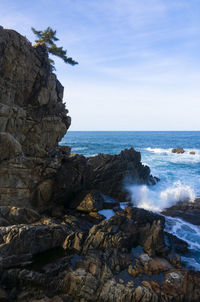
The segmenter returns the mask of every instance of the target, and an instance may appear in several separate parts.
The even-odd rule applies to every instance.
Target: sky
[[[57,30],[58,46],[63,46],[74,60],[78,61],[79,65],[73,66],[67,65],[60,59],[56,58],[56,74],[65,89],[64,100],[72,118],[71,130],[127,130],[131,131],[144,130],[200,130],[200,5],[200,0],[79,0],[37,0],[33,1],[21,0],[0,0],[0,23],[3,27],[16,30],[33,42],[35,38],[31,30],[31,26],[42,31],[49,26]]]

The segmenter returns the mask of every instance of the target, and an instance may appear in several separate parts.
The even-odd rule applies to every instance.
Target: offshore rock
[[[172,153],[182,154],[186,151],[182,148],[174,148],[173,150],[172,148]]]

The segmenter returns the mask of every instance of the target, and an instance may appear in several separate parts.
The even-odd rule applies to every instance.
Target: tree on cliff
[[[38,39],[35,40],[36,44],[33,46],[41,45],[45,45],[47,49],[49,54],[55,55],[59,57],[66,63],[71,65],[75,65],[79,63],[75,61],[70,57],[67,57],[67,50],[64,50],[63,47],[58,47],[54,42],[58,41],[59,40],[56,36],[56,31],[55,31],[50,27],[43,31],[39,31],[32,27],[31,29]],[[50,59],[49,59],[53,70],[54,69],[56,68],[54,66],[55,64],[54,60]]]

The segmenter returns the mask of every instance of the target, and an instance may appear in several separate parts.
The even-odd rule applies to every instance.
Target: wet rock
[[[120,201],[124,201],[129,200],[128,194],[124,189],[124,183],[128,184],[133,182],[140,184],[155,184],[156,182],[152,176],[151,176],[149,167],[145,166],[141,163],[141,155],[132,148],[121,151],[119,155],[100,154],[96,156],[92,157],[88,159],[88,163],[93,167],[94,174],[93,181],[93,185],[96,189],[100,190],[103,194],[108,195]]]
[[[190,151],[190,152],[191,155],[195,155],[196,154],[195,151]]]
[[[188,222],[192,224],[199,225],[200,225],[200,200],[198,199],[197,199],[193,202],[181,202],[169,208],[164,210],[162,213],[167,216],[175,217],[179,217]]]
[[[141,245],[146,253],[150,256],[153,256],[157,254],[161,254],[166,253],[166,246],[164,240],[164,224],[165,220],[163,216],[142,209],[134,208],[128,208],[126,207],[125,209],[127,217],[133,219],[136,224],[137,222],[139,232],[138,233],[138,245]]]
[[[182,154],[186,151],[182,148],[174,148],[173,150],[172,148],[172,153]]]
[[[86,158],[81,155],[73,155],[65,159],[56,177],[56,180],[54,188],[54,199],[65,204],[68,207],[73,207],[75,198],[80,198],[79,195],[86,191],[97,190],[104,194],[109,196],[119,201],[125,201],[129,199],[128,193],[124,188],[124,182],[128,183],[133,181],[139,184],[143,183],[148,184],[154,184],[156,183],[155,179],[151,176],[149,167],[142,165],[140,153],[136,151],[132,148],[121,151],[118,155],[99,154],[98,156]],[[108,203],[104,202],[109,207]]]
[[[169,249],[171,252],[175,252],[179,253],[184,254],[188,251],[188,243],[182,240],[171,234],[167,233],[166,234],[167,240],[167,244]]]

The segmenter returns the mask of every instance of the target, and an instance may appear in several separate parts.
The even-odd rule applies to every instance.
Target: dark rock
[[[143,183],[151,185],[156,183],[156,180],[151,176],[149,167],[142,165],[140,153],[136,151],[132,148],[121,151],[118,155],[99,154],[98,156],[87,158],[81,155],[74,155],[64,160],[62,166],[57,174],[54,189],[54,198],[57,202],[64,203],[68,207],[73,206],[74,200],[80,192],[92,190],[98,190],[105,195],[107,195],[119,201],[125,201],[129,199],[129,194],[125,186],[132,182],[140,184]]]
[[[81,193],[76,199],[75,204],[77,201],[78,205],[76,208],[78,211],[87,212],[98,212],[98,211],[103,209],[104,200],[101,193],[99,191],[93,190],[87,193]]]
[[[51,71],[47,50],[43,46],[32,47],[31,43],[24,37],[12,30],[4,29],[0,26],[0,143],[1,147],[0,154],[0,201],[1,205],[9,205],[21,207],[27,206],[31,207],[34,199],[34,205],[41,205],[50,201],[51,195],[51,189],[53,177],[60,165],[62,158],[66,155],[58,153],[57,159],[50,156],[58,147],[58,143],[64,135],[70,125],[70,117],[67,116],[67,112],[65,105],[62,101],[63,95],[63,88],[55,76]]]
[[[171,252],[175,252],[179,253],[184,254],[188,252],[188,246],[187,242],[184,241],[171,234],[167,233],[166,234],[167,240],[167,244],[169,249]]]
[[[197,199],[193,202],[181,202],[169,208],[164,210],[162,213],[167,216],[175,217],[179,217],[188,222],[192,224],[199,225],[200,225],[200,199]]]
[[[133,148],[122,150],[119,155],[100,154],[96,156],[92,157],[88,159],[88,163],[92,166],[94,175],[92,185],[93,183],[93,187],[99,190],[104,194],[112,197],[120,201],[125,201],[129,199],[129,195],[125,188],[129,184],[155,184],[155,179],[151,176],[149,167],[145,166],[141,163],[141,157],[140,152],[136,152]]]
[[[172,153],[182,154],[186,151],[182,148],[174,148],[173,150],[172,148]]]

